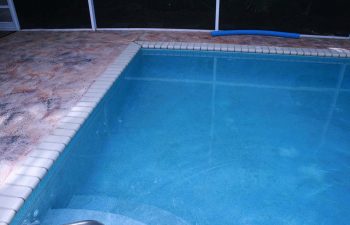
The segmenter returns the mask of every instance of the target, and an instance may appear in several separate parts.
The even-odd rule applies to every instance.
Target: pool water
[[[253,54],[185,51],[141,50],[97,107],[62,155],[16,217],[13,224],[31,224],[58,225],[78,220],[95,219],[109,225],[119,224],[126,225],[247,225],[285,225],[342,225],[350,222],[350,61],[345,59]]]

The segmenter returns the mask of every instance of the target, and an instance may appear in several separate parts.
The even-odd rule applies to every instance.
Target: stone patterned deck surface
[[[121,52],[131,41],[168,41],[219,43],[288,47],[325,48],[341,48],[350,50],[350,40],[316,39],[289,39],[252,36],[220,37],[212,38],[208,33],[178,32],[118,31],[120,32],[19,32],[0,38],[0,185],[8,175],[14,166],[37,145],[39,141],[53,130],[58,122],[81,97],[92,83]]]

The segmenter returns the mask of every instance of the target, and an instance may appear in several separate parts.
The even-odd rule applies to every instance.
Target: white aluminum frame
[[[7,31],[18,31],[20,30],[20,26],[17,15],[14,3],[13,4],[13,0],[7,0],[7,6],[3,7],[0,7],[1,8],[9,9],[11,15],[12,21],[13,22],[0,22],[0,30]]]
[[[160,28],[98,28],[95,30],[100,31],[155,31],[172,32],[209,32],[212,30],[198,29],[178,29]]]
[[[216,5],[215,20],[215,31],[218,31],[219,30],[220,22],[220,0],[216,0]]]
[[[96,31],[97,28],[96,19],[94,5],[94,4],[93,0],[88,0],[89,11],[90,15],[91,27],[93,31]]]
[[[20,26],[16,11],[15,6],[13,0],[7,0],[8,2],[9,7],[11,14],[14,25],[15,24],[17,32],[18,31],[20,30]]]
[[[58,29],[54,28],[50,29],[51,28],[33,28],[31,29],[21,29],[21,31],[30,32],[39,32],[43,31],[56,32],[70,32],[87,31],[92,31],[92,29],[90,28],[62,28]]]

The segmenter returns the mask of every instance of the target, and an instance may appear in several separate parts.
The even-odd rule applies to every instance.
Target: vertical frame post
[[[219,30],[219,26],[220,20],[219,22],[220,16],[220,0],[216,0],[216,6],[215,21],[215,30],[217,31]]]
[[[89,10],[91,23],[91,27],[93,31],[96,31],[97,26],[96,24],[96,20],[95,13],[94,4],[93,0],[88,0]]]
[[[17,31],[21,30],[20,29],[20,26],[16,11],[15,6],[13,0],[9,0],[7,1],[8,3],[9,8],[11,15],[12,19]]]

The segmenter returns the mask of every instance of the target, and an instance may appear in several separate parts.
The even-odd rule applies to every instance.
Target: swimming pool
[[[203,225],[258,224],[347,224],[350,219],[350,108],[350,61],[346,59],[218,52],[151,50],[143,49],[136,56],[95,109],[19,212],[12,224],[33,224],[58,225],[78,220],[95,219],[107,224],[123,224],[134,225],[145,224],[170,225],[199,224]]]

